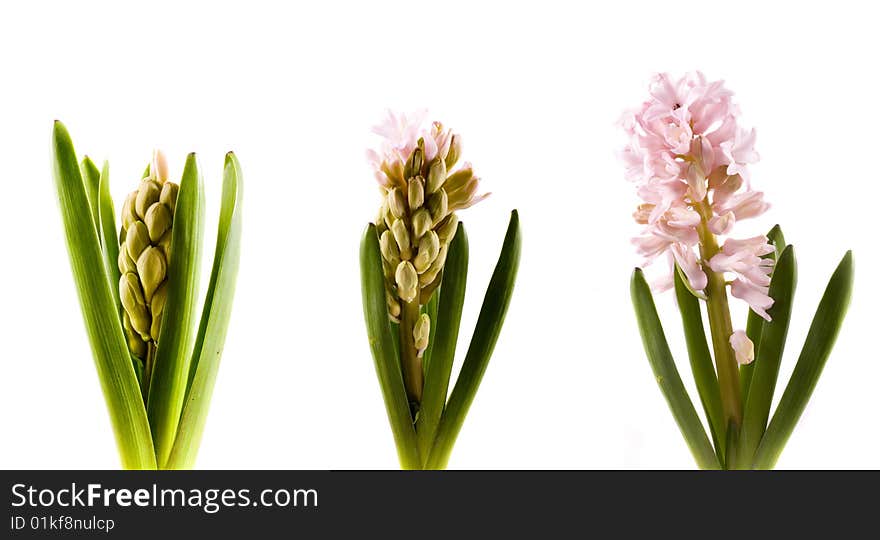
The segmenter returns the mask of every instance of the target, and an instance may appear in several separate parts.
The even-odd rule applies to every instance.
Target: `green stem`
[[[708,221],[712,211],[705,199],[696,208],[702,216],[702,222],[699,229],[701,255],[708,280],[705,292],[707,297],[707,308],[722,404],[725,422],[734,431],[738,431],[742,423],[742,401],[738,367],[733,350],[729,342],[730,337],[733,333],[725,280],[723,274],[712,271],[708,266],[708,261],[720,251],[717,240],[708,228]]]
[[[413,413],[417,412],[421,401],[424,382],[421,361],[415,344],[413,332],[416,323],[420,315],[418,293],[413,301],[404,303],[402,311],[400,329],[401,362],[404,382],[408,399]]]

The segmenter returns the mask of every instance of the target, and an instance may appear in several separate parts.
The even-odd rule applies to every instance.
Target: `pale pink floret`
[[[741,330],[737,330],[729,337],[729,342],[735,353],[735,358],[738,364],[741,365],[750,364],[755,359],[754,350],[754,344],[748,337],[745,332]]]
[[[771,320],[766,311],[773,305],[773,299],[767,295],[773,264],[773,259],[762,257],[773,252],[774,248],[769,244],[766,236],[758,236],[742,240],[727,239],[721,251],[709,260],[709,267],[715,272],[729,272],[735,274],[736,279],[731,285],[731,295],[746,301],[755,312],[767,320]]]

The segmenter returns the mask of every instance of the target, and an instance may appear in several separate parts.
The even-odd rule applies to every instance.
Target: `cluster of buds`
[[[425,305],[441,281],[448,247],[457,229],[458,218],[454,211],[471,207],[489,194],[477,195],[479,180],[468,163],[456,169],[461,152],[461,138],[436,121],[423,130],[424,112],[409,118],[389,112],[386,123],[373,129],[385,138],[380,152],[372,151],[368,153],[382,191],[383,201],[376,221],[386,278],[389,317],[399,323],[404,304]],[[413,336],[419,355],[425,350],[430,334],[429,315],[422,313],[414,325]]]
[[[120,271],[119,294],[123,310],[123,325],[131,353],[141,359],[147,359],[149,352],[154,351],[159,335],[167,291],[167,273],[170,256],[172,223],[179,185],[169,181],[165,156],[155,151],[148,175],[142,179],[137,189],[126,197],[122,210],[118,266]]]
[[[675,80],[664,74],[655,75],[650,88],[650,99],[639,108],[626,114],[622,123],[630,141],[622,153],[628,179],[636,183],[642,203],[634,214],[635,221],[644,226],[643,232],[634,242],[647,265],[660,255],[667,254],[671,267],[680,267],[691,289],[704,298],[710,275],[721,276],[720,283],[729,283],[731,295],[747,302],[753,311],[769,321],[767,311],[774,302],[767,294],[774,259],[762,257],[774,250],[764,235],[745,239],[726,238],[721,243],[717,237],[729,235],[736,222],[761,215],[769,208],[761,192],[753,190],[749,183],[748,166],[759,159],[754,149],[755,131],[741,128],[738,121],[739,111],[723,81],[708,81],[699,71]],[[740,330],[727,336],[739,362],[746,363],[753,359],[752,345]],[[672,286],[671,272],[654,284],[657,289],[667,289]]]

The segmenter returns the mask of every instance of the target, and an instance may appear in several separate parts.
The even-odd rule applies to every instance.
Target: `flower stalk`
[[[166,469],[191,468],[195,460],[228,325],[237,272],[241,229],[241,170],[233,153],[226,155],[221,212],[213,270],[199,323],[197,311],[199,256],[201,250],[203,189],[194,154],[188,156],[180,185],[169,181],[164,158],[156,153],[147,173],[123,204],[121,228],[116,225],[113,206],[109,193],[109,164],[100,171],[87,157],[79,168],[73,145],[64,125],[56,121],[53,133],[54,173],[73,272],[85,322],[124,469]]]
[[[642,269],[635,269],[632,282],[632,298],[646,352],[663,394],[700,468],[766,468],[773,467],[810,396],[841,327],[851,292],[853,276],[852,255],[847,252],[831,279],[783,397],[771,418],[771,405],[787,334],[796,280],[796,264],[793,247],[786,244],[778,225],[765,235],[741,239],[730,236],[739,221],[760,216],[770,207],[750,185],[750,165],[758,161],[754,131],[739,126],[738,109],[722,81],[709,81],[699,72],[675,79],[661,73],[652,80],[649,99],[621,121],[630,141],[622,153],[628,179],[634,182],[643,201],[633,216],[644,230],[634,242],[646,266],[665,254],[671,271],[652,284],[657,291],[675,287],[694,377],[711,436],[711,444],[679,377]],[[736,329],[731,315],[730,296],[743,301],[751,308],[746,330]],[[712,344],[710,353],[702,320],[700,302],[705,304]]]

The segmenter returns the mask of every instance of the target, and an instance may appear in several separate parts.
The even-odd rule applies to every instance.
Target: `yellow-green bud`
[[[419,139],[417,148],[415,148],[408,159],[404,170],[404,174],[406,178],[420,175],[424,164],[424,139]]]
[[[409,259],[411,255],[411,246],[409,233],[405,223],[401,218],[392,223],[391,231],[398,245],[401,259]]]
[[[420,239],[433,225],[433,219],[429,211],[425,208],[421,208],[415,212],[412,217],[413,231],[414,238]]]
[[[447,191],[454,191],[462,187],[473,178],[473,171],[471,167],[465,167],[449,175],[444,185]]]
[[[145,248],[150,245],[150,239],[147,227],[142,221],[136,221],[126,232],[126,249],[132,260],[136,261]]]
[[[430,334],[430,319],[427,313],[422,313],[417,320],[414,326],[413,331],[414,345],[418,352],[418,356],[421,357],[428,345]]]
[[[437,233],[433,231],[429,231],[420,240],[418,248],[418,252],[413,262],[415,268],[418,273],[422,273],[426,271],[438,256],[440,248],[440,241]]]
[[[127,196],[123,205],[121,216],[123,230],[130,228],[131,224],[138,220],[138,218],[135,212],[135,203],[138,191],[133,191]]]
[[[135,210],[138,217],[142,219],[145,217],[146,213],[150,206],[159,201],[161,189],[158,183],[149,179],[143,179],[137,193],[137,197],[135,203]]]
[[[387,199],[389,208],[394,217],[398,219],[398,220],[404,217],[406,213],[406,202],[405,197],[401,190],[397,188],[392,188],[388,193]]]
[[[388,307],[389,315],[393,321],[398,322],[402,311],[399,301],[386,289],[386,300]]]
[[[417,176],[409,179],[408,184],[408,201],[410,210],[412,211],[422,206],[424,202],[424,197],[425,193],[424,188],[423,179]]]
[[[127,312],[123,311],[123,324],[128,345],[131,353],[140,358],[144,358],[146,355],[146,344],[133,327],[129,316]]]
[[[163,252],[165,256],[167,261],[170,261],[171,253],[171,246],[172,234],[169,229],[156,244]]]
[[[461,143],[461,139],[459,135],[453,134],[450,143],[449,149],[445,161],[445,163],[447,170],[452,169],[455,165],[460,157],[462,148]]]
[[[425,287],[432,283],[443,268],[446,258],[448,250],[447,244],[440,247],[437,257],[426,271],[419,275],[419,282],[420,286]]]
[[[442,188],[434,194],[433,193],[427,203],[427,207],[431,214],[434,224],[438,223],[445,218],[448,212],[449,202],[447,193],[445,189]]]
[[[380,250],[385,260],[396,266],[400,260],[400,252],[396,241],[391,232],[387,230],[380,235]]]
[[[138,334],[145,340],[149,340],[150,318],[138,278],[136,274],[132,272],[127,272],[121,276],[119,287],[120,299],[125,311],[130,317],[131,325]]]
[[[168,207],[173,217],[174,210],[176,206],[176,202],[179,190],[179,186],[175,183],[171,182],[166,182],[162,187],[159,199],[160,202]]]
[[[427,191],[431,194],[436,193],[442,186],[446,180],[447,174],[446,164],[443,159],[437,158],[431,165],[428,176],[427,183]]]
[[[167,264],[164,256],[159,248],[150,246],[146,248],[136,262],[138,274],[142,284],[145,299],[148,303],[152,298],[153,294],[159,286],[164,281],[167,274]]]
[[[128,272],[132,272],[136,271],[136,265],[134,261],[130,258],[128,254],[127,249],[120,249],[117,262],[118,262],[118,267],[121,274]]]
[[[411,302],[416,296],[418,292],[419,282],[419,277],[413,265],[408,261],[403,261],[396,267],[395,279],[398,289],[398,295],[404,302]]]
[[[438,225],[437,230],[441,243],[446,243],[450,242],[456,233],[459,220],[456,213],[451,213]]]
[[[144,218],[144,222],[148,230],[150,240],[155,243],[170,229],[172,221],[172,215],[168,206],[158,201],[149,207]]]

